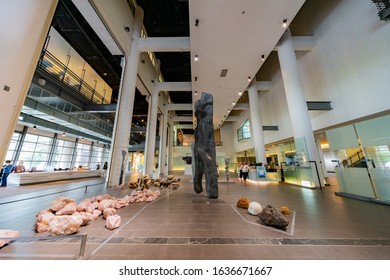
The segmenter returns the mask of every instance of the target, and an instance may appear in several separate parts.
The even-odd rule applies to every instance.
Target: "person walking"
[[[10,160],[7,160],[3,166],[2,171],[3,169],[1,180],[1,187],[6,187],[7,185],[7,178],[11,172],[12,173],[14,171],[14,167],[11,162]]]
[[[242,169],[244,165],[243,166],[243,162],[240,162],[238,170],[239,176],[239,180],[242,181],[243,176]]]
[[[247,163],[245,162],[242,168],[242,176],[243,178],[245,184],[248,177],[249,171],[249,167]]]

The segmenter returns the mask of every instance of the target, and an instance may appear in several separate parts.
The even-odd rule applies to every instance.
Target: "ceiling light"
[[[198,76],[195,76],[195,80],[196,82],[198,78],[196,77]]]
[[[248,77],[248,81],[250,82],[251,81],[251,77],[249,75]]]
[[[198,61],[199,59],[197,54],[196,56],[195,54],[194,61]]]
[[[242,91],[240,91],[237,93],[241,96],[242,95]]]
[[[234,102],[232,102],[233,107],[236,103]]]
[[[62,136],[66,136],[66,133],[64,132],[63,131]]]
[[[199,19],[196,19],[195,22],[195,26],[198,26],[199,24]]]
[[[283,26],[282,24],[283,28],[287,28],[287,19],[284,19],[283,22]]]
[[[124,26],[124,30],[127,32],[130,32],[130,28],[127,26],[125,28]]]
[[[34,130],[37,128],[35,124],[33,127]]]
[[[265,55],[262,55],[261,57],[263,62],[265,59]]]
[[[230,112],[230,109],[228,109],[228,112]]]

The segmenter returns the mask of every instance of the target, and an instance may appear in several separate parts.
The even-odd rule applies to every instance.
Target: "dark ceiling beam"
[[[116,110],[117,104],[85,104],[83,107],[83,111],[93,113],[109,113],[116,112]]]

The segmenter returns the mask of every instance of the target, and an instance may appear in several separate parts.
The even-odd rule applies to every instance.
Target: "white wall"
[[[370,115],[390,110],[390,97],[388,87],[388,81],[390,77],[390,23],[379,20],[375,6],[371,1],[361,0],[343,0],[318,27],[314,34],[316,43],[315,48],[310,52],[297,52],[298,63],[307,101],[330,101],[334,110],[326,111],[309,111],[314,132]],[[263,125],[277,125],[280,131],[264,131],[265,144],[277,142],[294,136],[293,135],[281,73],[278,71],[272,79],[271,91],[259,93],[260,99],[260,108]],[[225,131],[221,140],[225,142],[227,138],[234,138],[234,151],[238,152],[246,149],[253,148],[253,142],[237,143],[236,131],[246,118],[249,118],[249,112],[243,112],[239,121],[221,130]]]

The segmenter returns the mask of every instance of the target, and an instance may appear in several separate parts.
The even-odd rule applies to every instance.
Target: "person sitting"
[[[25,168],[23,161],[19,161],[18,165],[15,167],[15,171],[13,172],[18,173],[22,173],[26,171]]]

